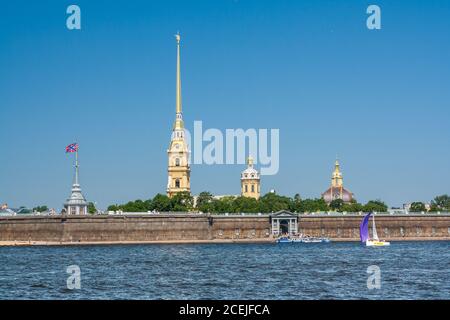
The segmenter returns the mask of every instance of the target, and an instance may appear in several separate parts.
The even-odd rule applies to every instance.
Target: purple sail
[[[360,225],[360,236],[361,242],[364,242],[369,239],[369,232],[368,225],[371,214],[372,213],[368,213],[363,219]]]

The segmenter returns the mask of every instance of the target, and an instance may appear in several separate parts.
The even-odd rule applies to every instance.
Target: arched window
[[[255,192],[254,185],[251,185],[251,191],[252,193]]]
[[[181,159],[177,158],[175,160],[175,166],[180,166],[180,160]]]
[[[181,180],[177,179],[175,181],[175,186],[176,188],[180,188],[180,181]]]
[[[245,190],[246,194],[248,191],[248,187],[249,186],[245,185]]]

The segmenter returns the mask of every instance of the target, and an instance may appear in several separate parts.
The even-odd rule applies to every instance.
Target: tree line
[[[32,212],[40,212],[40,213],[49,211],[49,209],[47,205],[43,205],[41,206],[37,206],[32,209]],[[88,212],[89,214],[93,214],[97,213],[97,208],[96,208],[94,203],[93,202],[89,202],[88,205]],[[20,208],[24,208],[26,207],[22,207]],[[31,211],[30,212],[31,214]]]
[[[450,211],[450,197],[446,194],[435,197],[430,203],[430,205],[428,209],[424,202],[413,202],[411,203],[409,211],[414,212],[427,212],[425,211],[431,212],[446,211]]]
[[[355,201],[349,203],[345,203],[340,199],[334,200],[328,205],[322,198],[310,199],[302,199],[297,193],[293,198],[272,193],[268,193],[258,199],[239,196],[225,196],[220,198],[216,198],[209,192],[200,192],[197,199],[194,207],[194,199],[189,193],[185,192],[177,193],[171,198],[162,194],[158,194],[152,199],[131,201],[125,204],[120,204],[110,205],[107,210],[112,211],[135,212],[146,212],[150,211],[165,212],[193,212],[216,213],[220,214],[227,213],[271,213],[283,210],[300,213],[326,211],[351,212],[367,211],[386,212],[388,207],[382,200],[373,200],[369,201],[365,204],[361,204]]]
[[[110,205],[107,210],[112,211],[135,212],[146,212],[150,211],[165,212],[183,212],[226,213],[270,213],[282,210],[287,210],[292,212],[303,213],[326,211],[349,212],[386,212],[388,208],[386,204],[380,200],[371,200],[364,204],[358,203],[355,199],[350,203],[344,203],[341,199],[337,199],[328,204],[321,198],[311,199],[303,199],[297,194],[292,198],[271,193],[267,193],[258,200],[240,196],[227,196],[217,199],[209,192],[201,192],[197,198],[196,204],[194,207],[194,199],[188,192],[182,192],[177,194],[170,198],[166,195],[158,194],[153,199],[131,201],[125,204],[120,204]],[[434,197],[427,208],[425,203],[416,201],[411,203],[409,210],[411,212],[436,212],[441,211],[446,212],[450,211],[450,196],[446,194]],[[97,213],[97,209],[93,203],[89,202],[87,211],[91,214]],[[42,212],[47,211],[48,207],[44,205],[33,208],[33,211]]]

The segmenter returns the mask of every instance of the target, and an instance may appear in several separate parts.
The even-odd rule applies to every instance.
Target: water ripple
[[[0,299],[450,299],[450,263],[449,242],[395,242],[388,248],[366,248],[354,243],[334,243],[327,245],[220,244],[182,245],[146,245],[39,247],[0,247],[1,268],[0,273]],[[69,276],[65,269],[71,265],[78,265],[81,270],[81,290],[69,290],[65,282]],[[367,268],[372,264],[381,268],[381,289],[372,291],[367,288]]]

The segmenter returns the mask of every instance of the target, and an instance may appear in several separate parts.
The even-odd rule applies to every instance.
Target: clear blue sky
[[[182,80],[184,116],[187,128],[192,129],[194,120],[202,120],[206,128],[280,128],[280,170],[278,175],[263,177],[262,192],[275,188],[279,194],[317,197],[328,187],[336,153],[340,158],[346,186],[362,201],[379,198],[394,206],[414,200],[428,201],[437,195],[450,192],[450,90],[450,1],[444,1],[175,1],[0,1],[0,7],[0,200],[13,206],[46,204],[59,210],[70,193],[72,178],[72,158],[64,153],[65,146],[75,141],[80,143],[81,184],[86,197],[104,209],[108,204],[153,197],[158,192],[165,193],[167,178],[166,155],[175,109],[175,34],[178,29],[182,35]],[[192,193],[208,190],[215,194],[239,194],[241,165],[220,166],[192,165]],[[366,28],[366,7],[376,3],[382,8],[382,30],[372,32]],[[74,3],[82,8],[82,31],[69,31],[66,27],[66,7]]]

